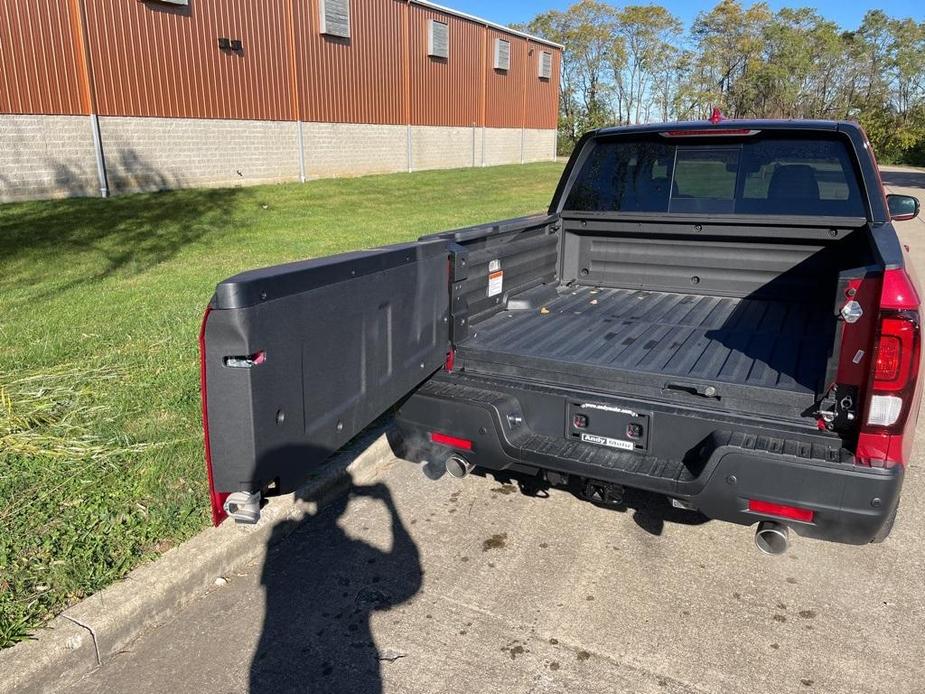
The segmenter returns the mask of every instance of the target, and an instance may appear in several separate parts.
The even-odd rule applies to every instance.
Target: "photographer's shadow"
[[[266,608],[262,634],[250,668],[250,691],[256,693],[303,692],[352,693],[381,692],[380,661],[397,657],[397,653],[381,653],[372,635],[370,621],[374,611],[387,610],[412,598],[422,586],[422,571],[418,549],[402,523],[388,488],[381,483],[369,486],[352,486],[316,515],[300,521],[287,521],[274,528],[261,578],[266,595]],[[351,498],[364,497],[380,500],[387,510],[391,525],[392,548],[387,552],[346,534],[338,524]]]

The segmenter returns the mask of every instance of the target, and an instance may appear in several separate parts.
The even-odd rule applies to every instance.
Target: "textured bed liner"
[[[505,310],[473,326],[469,337],[459,345],[457,353],[473,371],[492,372],[492,364],[503,365],[507,376],[513,368],[543,365],[561,371],[580,364],[582,374],[598,373],[608,378],[618,378],[620,374],[647,374],[670,377],[662,381],[731,384],[773,389],[778,399],[787,393],[799,393],[801,406],[809,402],[823,383],[835,328],[830,306],[808,303],[622,289],[600,289],[592,287],[562,287],[541,306],[522,310]]]

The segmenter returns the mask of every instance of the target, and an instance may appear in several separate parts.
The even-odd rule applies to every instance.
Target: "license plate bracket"
[[[566,415],[565,432],[567,438],[590,444],[617,450],[646,452],[649,447],[651,414],[609,404],[588,402],[569,402]]]

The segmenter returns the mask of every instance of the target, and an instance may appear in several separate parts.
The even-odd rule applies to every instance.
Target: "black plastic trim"
[[[448,253],[446,240],[436,238],[426,241],[409,243],[301,261],[243,272],[221,282],[216,289],[213,306],[217,309],[230,309],[245,308],[269,301],[392,269]]]
[[[552,223],[557,220],[557,215],[551,214],[540,214],[521,217],[435,233],[420,237],[419,241],[445,240],[460,243],[499,235],[523,229],[540,226]]]
[[[529,412],[526,390],[518,396],[516,388],[499,389],[477,386],[477,380],[441,375],[421,388],[399,409],[397,420],[407,459],[418,462],[450,455],[453,450],[428,444],[427,432],[438,430],[469,438],[475,443],[465,458],[483,469],[526,472],[544,470],[629,486],[686,500],[710,518],[749,525],[767,517],[748,512],[748,499],[754,498],[813,509],[817,514],[812,524],[794,524],[794,530],[801,535],[854,544],[870,543],[885,524],[899,500],[903,477],[903,468],[878,469],[856,465],[851,455],[839,447],[835,436],[786,433],[786,429],[768,429],[765,434],[748,433],[720,423],[696,453],[681,458],[664,458],[645,452],[617,451],[549,434],[538,434],[531,429],[530,419],[557,416],[557,407],[542,405],[546,413]],[[512,428],[508,413],[520,414],[524,422]]]
[[[665,123],[654,123],[603,128],[595,132],[601,136],[660,133],[661,132],[712,129],[721,130],[730,128],[743,129],[774,130],[796,130],[801,131],[814,130],[831,132],[838,130],[840,126],[845,125],[857,128],[855,123],[826,120],[800,119],[791,120],[775,119],[727,119],[716,123],[709,121],[688,121]]]

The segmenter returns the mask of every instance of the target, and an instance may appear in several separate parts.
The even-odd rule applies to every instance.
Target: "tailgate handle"
[[[711,385],[672,382],[666,384],[663,389],[663,392],[676,393],[682,393],[720,400],[721,398],[715,387]]]
[[[233,356],[225,356],[223,359],[223,366],[231,368],[251,368],[265,363],[266,359],[266,354],[263,350],[250,355]]]

